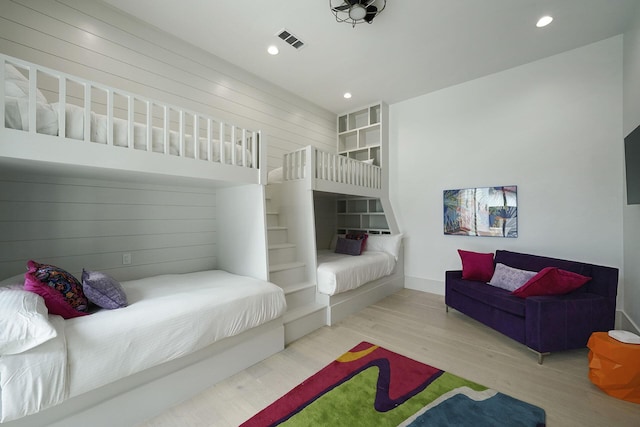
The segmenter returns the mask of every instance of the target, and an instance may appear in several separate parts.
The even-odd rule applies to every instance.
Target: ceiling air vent
[[[278,37],[283,40],[290,45],[297,49],[301,49],[305,44],[304,42],[287,30],[283,29],[277,33]]]

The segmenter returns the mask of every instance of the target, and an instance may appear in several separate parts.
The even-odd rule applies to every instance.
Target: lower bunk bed
[[[44,329],[47,323],[54,331],[46,341],[16,354],[16,348],[0,357],[0,426],[69,426],[90,424],[96,426],[129,425],[142,421],[283,349],[284,345],[284,330],[281,319],[287,307],[282,289],[269,282],[216,270],[192,273],[155,276],[121,283],[129,305],[114,310],[100,309],[88,315],[67,319],[39,310],[45,321],[37,324]],[[19,289],[20,279],[14,278],[0,284],[0,298],[25,297],[32,293]],[[30,313],[31,318],[37,318],[39,313]]]
[[[319,250],[317,254],[317,284],[318,300],[327,306],[327,325],[335,324],[349,315],[355,313],[404,287],[404,278],[402,244],[402,234],[393,234],[389,235],[368,235],[361,254],[355,255],[340,253],[336,253],[336,243],[332,242],[330,250]],[[339,240],[342,236],[336,236],[335,240]]]

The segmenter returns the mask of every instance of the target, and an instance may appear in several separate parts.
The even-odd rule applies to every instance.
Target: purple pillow
[[[102,308],[109,309],[125,308],[128,304],[126,295],[120,283],[108,275],[104,273],[93,271],[87,271],[83,269],[82,278],[82,284],[83,290],[89,301]]]
[[[365,251],[368,234],[364,233],[357,234],[355,233],[349,233],[351,234],[346,234],[345,237],[346,239],[357,240],[361,241],[361,252]]]
[[[25,280],[24,289],[28,291],[33,292],[43,297],[49,313],[59,315],[66,319],[86,315],[88,310],[88,301],[83,292],[82,286],[75,277],[66,271],[56,266],[38,263],[31,260],[28,263],[28,270],[25,276]]]
[[[345,254],[350,255],[360,255],[362,250],[362,243],[360,240],[356,240],[339,237],[337,241],[336,246],[335,253]]]
[[[493,276],[490,281],[489,285],[504,289],[509,291],[513,291],[519,288],[536,275],[538,274],[537,272],[518,269],[505,265],[497,262]]]

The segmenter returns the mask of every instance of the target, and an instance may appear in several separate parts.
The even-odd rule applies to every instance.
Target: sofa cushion
[[[462,275],[463,279],[481,281],[486,283],[491,280],[494,272],[493,253],[480,253],[462,250],[458,250],[462,263]]]
[[[496,266],[494,274],[489,283],[489,285],[501,288],[509,291],[513,291],[521,287],[538,273],[531,271],[518,269],[507,266],[499,262]]]
[[[462,279],[456,280],[447,281],[447,292],[454,291],[476,300],[481,303],[488,305],[495,308],[521,317],[525,317],[525,300],[514,296],[510,292],[500,288],[494,287],[482,282]]]
[[[561,295],[569,293],[577,289],[592,279],[573,272],[563,270],[556,267],[547,267],[543,269],[521,287],[512,292],[513,295],[522,298],[526,298],[530,296],[557,295]]]

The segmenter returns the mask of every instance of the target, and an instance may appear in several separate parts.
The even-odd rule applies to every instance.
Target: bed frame
[[[102,427],[133,425],[158,415],[172,406],[193,397],[200,392],[233,375],[284,349],[284,330],[281,317],[235,336],[223,339],[201,350],[186,356],[143,371],[97,389],[72,398],[58,405],[35,414],[12,421],[0,424],[4,427],[34,427],[38,426],[59,427],[83,427],[87,425]]]
[[[0,151],[0,168],[27,173],[31,171],[65,176],[133,180],[158,184],[185,185],[196,184],[220,188],[220,197],[241,201],[218,212],[221,219],[237,216],[237,208],[255,216],[255,208],[248,200],[228,196],[242,186],[251,190],[252,199],[264,201],[263,187],[266,183],[266,145],[260,132],[227,123],[207,115],[140,96],[5,55],[0,54]],[[280,318],[233,337],[223,339],[200,351],[141,372],[66,401],[59,405],[29,416],[2,424],[8,426],[83,426],[88,423],[97,426],[130,425],[148,418],[224,379],[284,349],[284,326]],[[5,62],[27,71],[29,89],[28,104],[29,130],[5,127]],[[106,144],[92,142],[90,126],[84,126],[83,139],[66,138],[66,102],[84,108],[84,123],[91,123],[91,113],[106,115],[107,131]],[[50,136],[36,131],[36,94],[38,90],[45,92],[48,103],[58,102],[58,134]],[[220,258],[219,265],[231,272],[267,279],[267,265],[247,266],[247,259],[266,259],[266,245],[258,255],[254,249],[244,259],[231,260]],[[128,143],[125,147],[114,144],[114,119],[127,120]],[[134,148],[134,124],[146,125],[146,149]],[[152,151],[152,127],[161,127],[164,137],[164,152]],[[168,145],[170,133],[178,134],[180,155],[171,154]],[[232,148],[230,158],[225,158],[224,142],[241,148],[241,156]],[[200,158],[196,143],[205,139],[207,158]],[[219,144],[220,160],[214,162],[214,144]],[[193,141],[192,157],[186,157],[188,141]],[[220,239],[224,240],[233,230],[222,229]]]
[[[327,307],[326,318],[327,325],[333,325],[342,320],[351,314],[356,313],[386,297],[404,288],[403,250],[401,249],[393,272],[389,275],[367,283],[355,289],[333,295],[318,293],[316,299]]]
[[[384,184],[382,176],[382,169],[378,166],[366,163],[339,155],[322,151],[312,146],[308,146],[301,149],[285,154],[283,161],[283,181],[303,180],[307,182],[307,189],[332,193],[356,195],[371,197],[382,197]]]
[[[0,125],[0,164],[22,168],[37,167],[39,171],[66,172],[83,172],[94,177],[110,177],[115,176],[158,181],[166,179],[187,184],[196,180],[223,184],[266,184],[265,146],[260,132],[233,125],[207,115],[134,94],[5,55],[0,54],[0,117],[5,118],[5,62],[28,72],[29,90],[28,104],[29,130],[6,128],[4,119]],[[107,131],[106,144],[91,142],[91,126],[85,126],[82,140],[66,137],[66,107],[68,103],[84,108],[84,123],[91,123],[91,113],[106,115]],[[36,132],[36,94],[39,89],[45,94],[49,103],[58,103],[58,135],[48,135]],[[114,119],[127,120],[127,147],[114,145]],[[146,126],[146,149],[134,149],[134,129],[136,124]],[[153,152],[152,128],[162,128],[164,152]],[[177,134],[179,141],[179,155],[170,154],[169,143],[170,133]],[[243,148],[239,156],[233,148],[229,159],[225,158],[224,141]],[[200,158],[196,142],[206,140],[206,159]],[[213,149],[219,148],[220,160],[214,162]],[[186,157],[188,147],[192,149],[193,157]]]
[[[379,198],[383,206],[391,233],[400,233],[388,195],[388,184],[383,177],[383,172],[381,167],[336,154],[322,151],[312,146],[307,147],[285,154],[283,160],[282,192],[290,196],[286,202],[281,203],[290,236],[296,245],[299,257],[304,260],[306,281],[317,284],[317,260],[315,212],[312,192],[317,191],[345,195]],[[331,325],[393,293],[404,287],[403,255],[401,251],[397,265],[392,274],[361,286],[359,288],[332,296],[316,292],[316,302],[327,307],[326,324]]]

